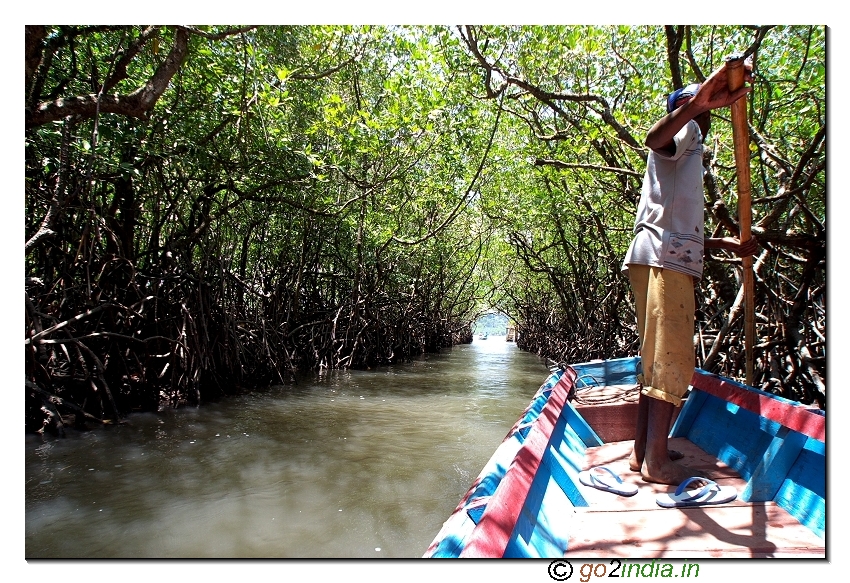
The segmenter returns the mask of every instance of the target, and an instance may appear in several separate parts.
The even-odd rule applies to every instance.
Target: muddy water
[[[25,556],[32,558],[420,558],[444,522],[549,372],[542,361],[496,336],[406,364],[369,371],[355,371],[305,377],[295,386],[280,387],[195,408],[131,416],[126,425],[98,429],[60,439],[25,438]]]

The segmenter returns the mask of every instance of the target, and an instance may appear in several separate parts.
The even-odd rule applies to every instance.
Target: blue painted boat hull
[[[587,448],[604,445],[601,438],[568,399],[582,387],[635,384],[640,358],[629,358],[578,364],[551,373],[435,538],[424,556],[433,558],[484,557],[521,558],[562,557],[567,554],[572,524],[568,518],[577,507],[588,506],[578,479]],[[748,483],[739,497],[746,502],[774,502],[823,540],[825,533],[825,413],[696,369],[691,385],[691,390],[671,431],[671,437],[684,437],[737,472]]]

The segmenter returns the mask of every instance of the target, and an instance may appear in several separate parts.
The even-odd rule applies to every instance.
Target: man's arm
[[[734,92],[729,92],[726,71],[726,63],[710,75],[692,98],[683,105],[659,120],[651,129],[646,138],[645,145],[651,149],[669,153],[675,151],[673,140],[674,136],[691,120],[714,109],[727,107],[749,92],[751,88],[746,85]],[[745,81],[752,81],[752,65],[745,62]]]
[[[704,112],[698,110],[692,105],[694,97],[683,105],[659,120],[650,130],[645,141],[645,145],[651,149],[672,155],[675,151],[675,144],[673,139],[678,132],[691,120]]]
[[[758,251],[759,245],[757,239],[753,237],[747,241],[742,243],[737,238],[731,237],[724,237],[722,238],[704,238],[704,245],[705,249],[721,249],[733,252],[740,257],[745,257],[753,255]]]

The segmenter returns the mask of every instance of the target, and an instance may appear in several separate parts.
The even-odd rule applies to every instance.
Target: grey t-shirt
[[[640,264],[675,270],[700,278],[703,270],[704,236],[704,200],[702,155],[703,149],[701,132],[697,123],[691,119],[674,137],[676,152],[671,157],[651,149],[649,155],[634,230],[635,235],[627,252],[622,269],[627,276],[629,264]]]

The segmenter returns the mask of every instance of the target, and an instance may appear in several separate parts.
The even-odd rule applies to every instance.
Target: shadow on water
[[[367,371],[338,371],[302,377],[296,386],[284,386],[192,409],[133,415],[126,426],[108,427],[45,442],[31,435],[26,440],[26,554],[27,558],[255,557],[323,558],[328,557],[420,557],[548,373],[543,361],[496,336],[409,363]]]

